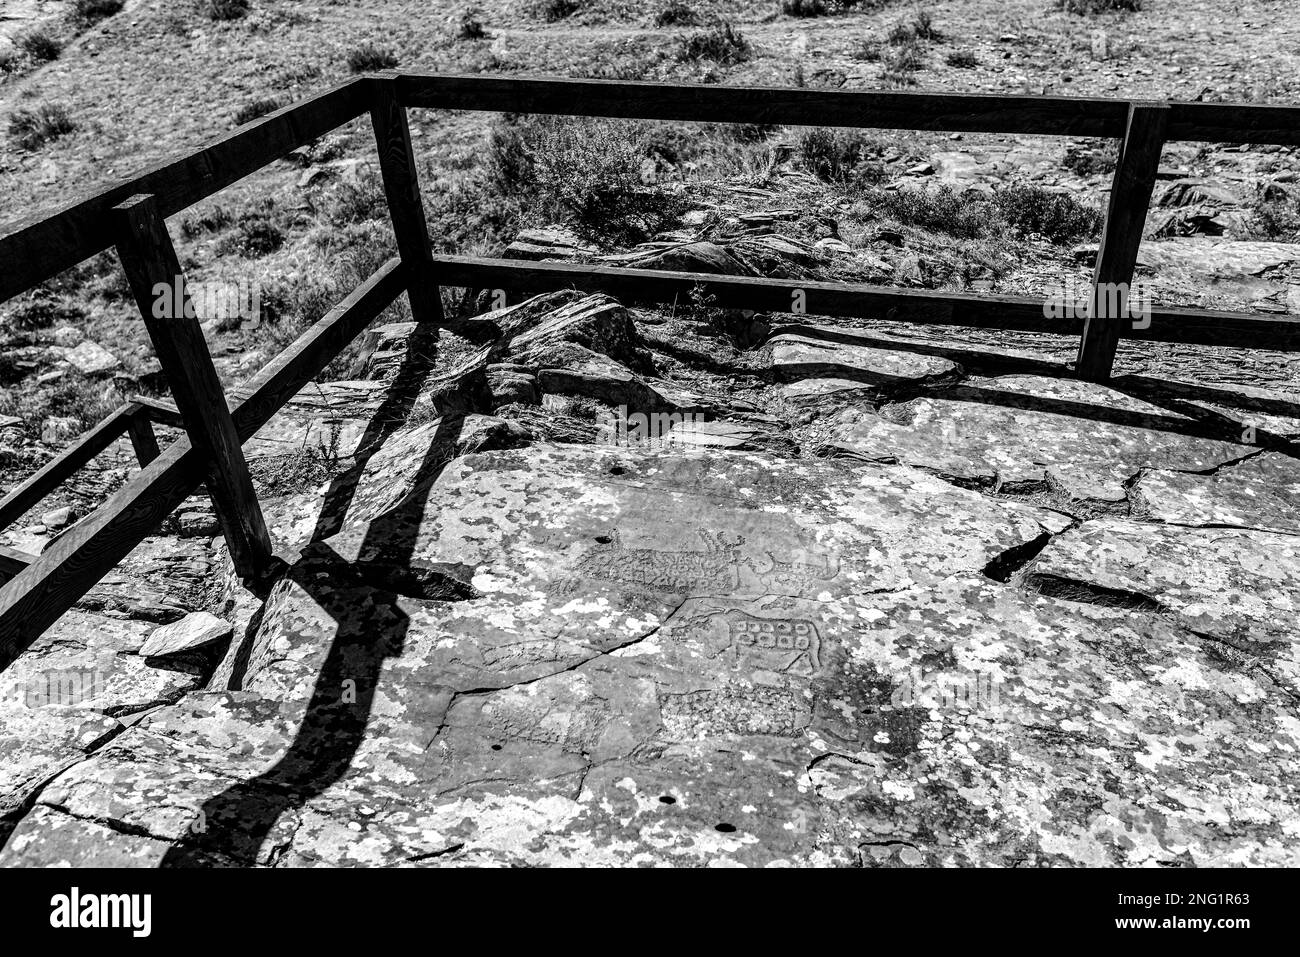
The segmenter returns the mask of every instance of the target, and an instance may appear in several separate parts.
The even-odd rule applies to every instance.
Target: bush
[[[536,7],[537,14],[546,22],[551,23],[565,19],[582,9],[582,0],[543,0]]]
[[[960,50],[948,54],[945,61],[948,66],[965,69],[977,67],[980,64],[978,58],[972,53],[968,51]]]
[[[1056,7],[1068,13],[1080,15],[1095,15],[1108,12],[1140,12],[1143,8],[1143,0],[1056,0]]]
[[[1105,175],[1113,172],[1117,162],[1115,141],[1096,139],[1069,144],[1066,148],[1063,164],[1064,168],[1084,177],[1095,175]]]
[[[897,23],[886,35],[887,42],[893,46],[903,46],[921,41],[936,42],[942,40],[942,36],[934,26],[932,18],[928,11],[920,11],[910,21]]]
[[[380,179],[377,175],[369,172],[358,176],[354,182],[340,182],[329,194],[322,208],[326,218],[334,227],[368,223],[387,216],[387,203]]]
[[[60,41],[45,30],[38,28],[20,36],[15,41],[17,46],[35,61],[40,62],[52,61],[58,58],[62,49],[62,45]]]
[[[280,108],[280,102],[274,98],[260,98],[247,103],[236,111],[234,118],[235,125],[240,126],[262,117]]]
[[[675,26],[685,26],[698,25],[700,21],[699,17],[691,7],[681,0],[672,0],[657,13],[654,23],[656,27]]]
[[[203,9],[208,18],[215,21],[231,21],[245,17],[251,8],[250,0],[204,0]]]
[[[62,298],[46,287],[37,287],[25,296],[13,302],[9,313],[8,324],[12,329],[22,332],[28,332],[49,327],[55,325],[72,324],[85,319],[84,313],[78,308],[65,302]]]
[[[785,15],[798,18],[810,18],[824,16],[832,11],[826,0],[783,0],[782,11]]]
[[[398,58],[390,49],[378,46],[371,40],[351,51],[347,54],[347,63],[352,72],[357,73],[369,72],[395,68],[398,64]]]
[[[94,23],[120,12],[124,5],[124,0],[76,0],[74,7],[74,13],[77,18],[88,23]]]
[[[882,58],[881,45],[879,41],[874,39],[864,39],[858,41],[851,51],[850,56],[854,59],[866,62],[879,62]]]
[[[70,371],[47,386],[0,390],[0,415],[14,415],[24,420],[23,428],[32,439],[38,438],[45,418],[53,416],[74,418],[78,424],[78,431],[82,431],[101,421],[121,403],[122,397],[111,381],[82,376],[74,371]]]
[[[236,223],[236,231],[223,242],[223,249],[247,257],[259,257],[278,250],[284,244],[284,236],[279,228],[266,213],[255,212],[242,215]]]
[[[882,72],[881,78],[882,82],[888,87],[910,87],[918,85],[915,77],[909,73],[899,72],[889,69]]]
[[[495,125],[489,137],[488,162],[489,178],[498,193],[548,218],[561,219],[589,233],[621,238],[640,238],[656,230],[675,210],[675,203],[641,182],[640,169],[646,154],[641,137],[627,135],[627,130],[611,122],[545,116]]]
[[[972,239],[986,235],[991,226],[989,203],[981,197],[959,194],[947,185],[927,190],[900,189],[896,191],[876,190],[869,195],[868,202],[879,213],[903,223],[934,232],[942,232],[960,238]]]
[[[678,56],[679,60],[695,60],[704,59],[711,60],[723,65],[743,62],[749,58],[752,52],[752,47],[742,34],[728,23],[720,22],[710,29],[695,33],[683,39]]]
[[[1083,204],[1067,193],[1057,193],[1035,186],[1009,186],[998,189],[994,194],[994,203],[1002,217],[1010,224],[1023,232],[1039,234],[1058,244],[1094,235],[1100,229],[1102,218],[1100,210]]]
[[[1253,236],[1268,240],[1291,242],[1300,241],[1300,198],[1293,194],[1283,193],[1275,186],[1258,193],[1251,209],[1250,226]]]
[[[462,16],[458,33],[459,38],[465,40],[482,40],[487,38],[487,33],[477,13],[472,11],[467,11]]]
[[[881,152],[877,143],[856,132],[818,128],[805,132],[798,142],[799,154],[805,167],[820,179],[835,183],[876,183],[885,177],[885,170],[882,164],[873,160]]]
[[[21,148],[28,150],[35,150],[48,142],[59,138],[75,130],[76,126],[69,116],[65,107],[55,104],[44,104],[34,109],[19,109],[10,116],[9,131]]]
[[[213,233],[221,231],[232,223],[232,217],[224,207],[217,205],[202,213],[196,213],[183,218],[180,227],[183,236],[188,239],[193,239],[205,233]]]
[[[924,68],[925,62],[924,50],[918,42],[912,40],[903,45],[896,48],[885,61],[886,72],[894,74],[902,74],[920,71]]]

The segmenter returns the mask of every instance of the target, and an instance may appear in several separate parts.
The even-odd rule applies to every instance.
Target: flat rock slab
[[[145,539],[117,566],[103,577],[78,603],[77,607],[112,616],[164,623],[177,620],[200,606],[213,583],[213,557],[205,539],[156,536]]]
[[[793,334],[781,334],[770,340],[773,374],[782,381],[816,378],[851,379],[880,392],[920,382],[956,377],[961,371],[955,362],[935,356],[824,340]]]
[[[930,586],[824,600],[783,597],[687,599],[654,631],[612,652],[491,688],[440,673],[430,644],[419,638],[387,662],[363,713],[325,690],[332,675],[365,675],[360,658],[323,668],[316,689],[280,700],[250,691],[195,695],[151,714],[94,756],[71,767],[48,786],[0,855],[6,866],[88,862],[281,864],[744,865],[1206,865],[1295,863],[1296,852],[1287,828],[1296,799],[1297,737],[1290,700],[1265,677],[1230,667],[1189,633],[1148,615],[1033,596],[972,575],[958,575]],[[111,822],[111,839],[97,842],[99,822]],[[1171,798],[1156,804],[1141,797],[1155,791]]]
[[[118,718],[174,701],[198,686],[202,669],[182,655],[162,666],[147,662],[139,653],[151,628],[146,623],[101,616],[74,609],[66,613],[0,676],[0,819],[22,806],[45,781],[124,729]]]
[[[1052,593],[1096,601],[1144,605],[1169,614],[1192,631],[1213,638],[1272,667],[1300,692],[1300,632],[1295,625],[1300,617],[1300,537],[1248,529],[1161,526],[1129,521],[1105,519],[1087,522],[1053,539],[1029,569],[1028,581]]]
[[[247,653],[241,692],[194,695],[147,715],[120,739],[50,783],[38,807],[88,821],[117,821],[139,841],[122,859],[156,860],[178,842],[206,859],[268,864],[280,850],[286,863],[398,862],[462,844],[480,859],[525,862],[852,860],[854,849],[818,850],[807,833],[784,828],[789,815],[805,821],[817,806],[799,778],[810,761],[808,688],[830,654],[832,635],[850,633],[853,616],[823,613],[827,601],[977,571],[1000,554],[1044,534],[1032,508],[1002,505],[910,469],[865,466],[854,471],[733,453],[701,457],[568,446],[468,455],[442,466],[431,482],[418,471],[371,471],[353,523],[303,558],[271,595]],[[24,862],[67,860],[83,831],[45,812],[24,820],[4,853]],[[467,582],[460,600],[433,600],[437,587]],[[408,459],[397,445],[429,434],[422,426],[399,437],[386,452]]]
[[[1161,470],[1144,471],[1131,490],[1132,497],[1144,513],[1161,522],[1193,526],[1232,526],[1295,534],[1300,534],[1300,458],[1278,452],[1266,452],[1207,475]]]
[[[231,623],[208,612],[194,612],[175,622],[160,626],[152,631],[139,652],[144,657],[169,655],[199,647],[230,636],[232,632]]]
[[[1144,468],[1205,471],[1248,454],[1256,447],[1204,436],[1204,427],[1190,416],[1131,397],[1107,386],[1066,379],[1017,375],[974,379],[889,407],[880,413],[857,407],[845,408],[832,419],[826,440],[832,447],[872,461],[894,461],[931,470],[967,484],[989,486],[1028,483],[1055,487],[1074,499],[1125,500],[1124,483]]]

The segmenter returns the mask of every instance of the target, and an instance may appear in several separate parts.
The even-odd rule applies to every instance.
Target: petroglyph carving
[[[745,540],[743,536],[696,530],[705,548],[701,551],[672,551],[626,546],[615,529],[607,540],[592,547],[578,560],[556,589],[560,595],[570,594],[577,589],[582,581],[593,579],[641,586],[655,591],[710,594],[734,591],[739,585],[740,549]]]

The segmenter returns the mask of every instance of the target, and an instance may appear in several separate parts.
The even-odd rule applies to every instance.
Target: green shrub
[[[1300,195],[1282,192],[1278,187],[1274,186],[1257,193],[1250,214],[1250,228],[1253,236],[1268,240],[1290,242],[1300,242]]]
[[[261,212],[251,212],[243,215],[237,220],[235,232],[223,241],[223,250],[247,257],[261,257],[277,250],[284,244],[284,235],[268,214]]]
[[[701,22],[697,13],[682,0],[670,0],[656,15],[654,23],[656,27],[697,25]]]
[[[323,204],[323,211],[327,220],[334,226],[342,226],[367,223],[388,217],[387,202],[380,179],[377,175],[368,172],[358,176],[354,181],[339,182],[327,195]]]
[[[1103,139],[1090,139],[1079,143],[1071,143],[1066,148],[1063,164],[1064,168],[1084,177],[1095,175],[1113,174],[1117,161],[1115,141]]]
[[[202,9],[208,18],[215,21],[232,21],[246,16],[251,7],[250,0],[204,0]]]
[[[1054,243],[1065,243],[1094,235],[1099,231],[1102,220],[1101,211],[1094,207],[1082,204],[1070,194],[1053,192],[1036,186],[1006,186],[995,191],[993,201],[1002,217],[1010,224],[1023,232],[1042,235]]]
[[[810,18],[824,16],[831,12],[831,6],[824,0],[783,0],[782,7],[782,12],[787,16],[798,18]]]
[[[866,62],[877,62],[882,59],[881,42],[875,39],[863,39],[858,41],[852,49],[850,55],[853,59]]]
[[[1068,13],[1080,15],[1094,15],[1110,12],[1140,12],[1143,8],[1143,0],[1056,0],[1056,7]]]
[[[76,125],[71,119],[65,107],[57,104],[43,104],[33,109],[20,109],[11,114],[9,126],[10,134],[21,148],[33,151],[50,141],[60,138],[76,129]]]
[[[930,13],[924,10],[917,13],[912,20],[896,24],[886,35],[887,42],[893,46],[901,46],[915,43],[919,41],[937,42],[942,40],[942,35],[935,27]]]
[[[551,23],[566,19],[581,9],[583,5],[581,0],[541,0],[536,9],[537,15],[546,22]]]
[[[925,66],[925,57],[924,50],[918,42],[912,40],[894,49],[885,61],[885,68],[888,73],[902,74],[920,71]]]
[[[390,49],[376,45],[373,41],[368,41],[348,52],[347,63],[352,72],[359,73],[391,69],[398,65],[398,59],[395,53]]]
[[[74,16],[87,23],[94,23],[120,12],[124,5],[124,0],[76,0],[74,7]]]
[[[942,232],[958,238],[972,239],[987,235],[991,227],[989,203],[984,199],[961,194],[946,185],[925,190],[876,190],[869,194],[867,201],[878,213],[902,223],[933,232]]]
[[[28,332],[57,325],[72,324],[84,319],[84,313],[80,308],[69,304],[60,296],[45,287],[38,287],[24,296],[14,300],[9,307],[8,324],[12,329],[22,332]]]
[[[466,11],[461,18],[458,34],[459,39],[476,41],[488,38],[486,31],[477,11]]]
[[[711,60],[722,65],[742,63],[752,55],[752,47],[742,34],[728,23],[720,22],[710,29],[692,34],[682,40],[678,55],[679,60]]]
[[[35,61],[40,62],[52,61],[58,58],[62,50],[62,45],[59,40],[47,31],[41,28],[37,28],[18,37],[15,42],[18,48],[24,52]]]
[[[646,156],[642,138],[609,121],[545,116],[499,123],[490,131],[487,172],[497,192],[549,218],[560,219],[590,233],[629,238],[641,237],[655,230],[676,211],[676,202],[641,183],[640,168]]]
[[[879,144],[874,140],[853,131],[818,128],[806,132],[799,138],[798,151],[804,166],[820,179],[835,183],[876,183],[885,177],[885,167],[874,159],[882,153]]]
[[[201,213],[196,213],[188,215],[181,220],[180,228],[183,236],[188,239],[193,239],[205,233],[213,233],[218,232],[230,225],[234,221],[226,209],[218,204]]]
[[[234,118],[235,126],[241,126],[277,110],[281,105],[278,99],[272,98],[259,98],[245,104],[236,111]]]

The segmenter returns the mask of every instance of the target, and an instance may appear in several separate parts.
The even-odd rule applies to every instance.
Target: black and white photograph
[[[0,876],[41,899],[7,914],[35,926],[147,938],[167,894],[199,916],[205,880],[261,898],[306,886],[430,888],[436,871],[591,870],[797,869],[849,894],[935,882],[976,901],[1009,880],[1117,939],[1170,928],[1234,941],[1267,923],[1244,883],[1300,865],[1300,0],[0,0]],[[712,880],[626,874],[607,892],[708,895]],[[746,895],[814,892],[809,876],[744,884]],[[1102,882],[1065,895],[1069,872]]]

